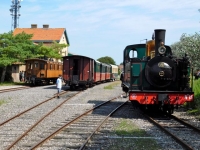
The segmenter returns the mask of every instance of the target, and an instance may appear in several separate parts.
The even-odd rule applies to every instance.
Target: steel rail
[[[43,104],[44,103],[45,103],[55,98],[55,94],[54,96],[44,101],[42,101],[42,102],[37,104],[32,107],[29,108],[14,116],[1,123],[0,122],[0,126],[2,126],[9,122],[10,121],[16,118],[29,111]],[[68,92],[69,91],[65,92],[64,92],[59,95],[62,95]]]
[[[8,92],[20,90],[32,88],[33,87],[16,87],[16,88],[2,89],[1,88],[0,93]]]
[[[193,148],[188,145],[188,144],[184,142],[176,136],[167,130],[165,128],[152,118],[145,114],[143,114],[149,121],[150,119],[150,123],[151,122],[161,129],[162,130],[167,134],[169,135],[174,139],[182,146],[188,150],[193,150]]]
[[[119,109],[124,105],[128,102],[127,101],[121,104],[121,105],[116,108],[109,114],[107,116],[100,124],[90,135],[86,140],[83,145],[79,148],[79,150],[83,150],[84,149],[86,145],[92,137],[102,126],[107,120],[111,115],[112,115]]]
[[[51,110],[51,111],[46,114],[34,124],[26,131],[19,137],[9,146],[8,146],[7,150],[9,150],[17,143],[24,137],[36,126],[48,116],[61,106],[66,102],[78,94],[82,92],[81,91],[77,93],[76,93],[72,96],[68,98],[61,103],[57,106]]]
[[[69,122],[64,125],[58,129],[54,132],[52,133],[48,136],[36,144],[29,149],[34,150],[40,146],[45,142],[53,137],[60,132],[65,128],[71,124],[78,120],[82,117],[89,113],[90,112],[91,112],[96,109],[105,104],[110,102],[111,101],[120,97],[121,95],[120,96],[113,98],[94,107],[91,109],[83,113]]]
[[[180,119],[173,115],[169,116],[171,117],[175,120],[181,123],[190,128],[194,130],[200,134],[200,129],[199,129],[196,127]]]

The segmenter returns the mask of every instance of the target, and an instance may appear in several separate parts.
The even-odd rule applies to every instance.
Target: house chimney
[[[37,24],[31,24],[31,28],[37,28]]]
[[[49,28],[49,25],[47,24],[43,24],[43,28]]]

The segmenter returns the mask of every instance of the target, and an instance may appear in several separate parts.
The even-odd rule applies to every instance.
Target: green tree
[[[60,44],[55,41],[50,45],[50,47],[53,51],[51,53],[51,57],[54,58],[61,58],[62,56],[62,49],[67,47],[70,45],[64,44]]]
[[[5,78],[5,75],[7,67],[8,66],[15,62],[20,62],[29,55],[31,54],[30,50],[34,50],[34,46],[30,40],[30,39],[32,36],[33,35],[28,35],[24,33],[20,34],[16,36],[13,36],[12,32],[7,33],[1,34],[0,35],[0,67],[2,68],[2,72],[0,82],[3,82]]]
[[[102,57],[98,59],[96,59],[100,62],[109,64],[116,65],[115,61],[113,60],[114,59],[108,56],[104,56],[106,57]]]
[[[35,44],[33,43],[31,39],[33,35],[23,32],[14,36],[13,36],[12,32],[10,32],[8,33],[0,34],[0,67],[2,68],[2,72],[0,82],[4,82],[6,70],[7,66],[10,66],[12,63],[17,62],[24,62],[25,59],[30,58],[45,57],[43,56],[50,58],[55,58],[60,59],[62,55],[61,56],[61,51],[63,48],[69,46],[65,44],[58,44],[57,42],[53,42],[50,46],[44,46],[43,43]]]
[[[67,44],[60,44],[55,41],[50,45],[48,46],[43,45],[43,43],[40,43],[38,48],[37,49],[37,55],[34,57],[42,57],[44,56],[48,58],[53,58],[60,59],[62,56],[62,49],[68,46]]]
[[[198,33],[193,34],[195,35],[190,35],[184,34],[181,36],[180,41],[175,43],[171,45],[173,53],[178,56],[180,57],[184,55],[185,53],[189,56],[191,61],[191,65],[195,68],[200,68],[199,57],[200,59],[200,34]]]

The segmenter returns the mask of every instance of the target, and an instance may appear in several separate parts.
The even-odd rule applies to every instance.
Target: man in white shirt
[[[56,82],[57,92],[57,98],[60,98],[60,94],[62,86],[62,78],[60,74]]]

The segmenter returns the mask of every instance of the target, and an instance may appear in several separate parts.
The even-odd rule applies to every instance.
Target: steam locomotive
[[[189,58],[186,53],[182,58],[178,58],[174,56],[170,47],[164,44],[165,40],[165,34],[166,30],[162,29],[154,29],[154,35],[155,39],[153,38],[145,44],[139,44],[131,45],[127,46],[124,50],[123,59],[123,63],[124,71],[121,78],[122,82],[122,90],[129,94],[129,99],[135,107],[141,107],[147,109],[161,110],[169,114],[173,113],[175,107],[183,104],[186,102],[192,102],[194,99],[194,93],[191,88],[192,82],[190,79],[190,74],[193,73],[190,66]]]

